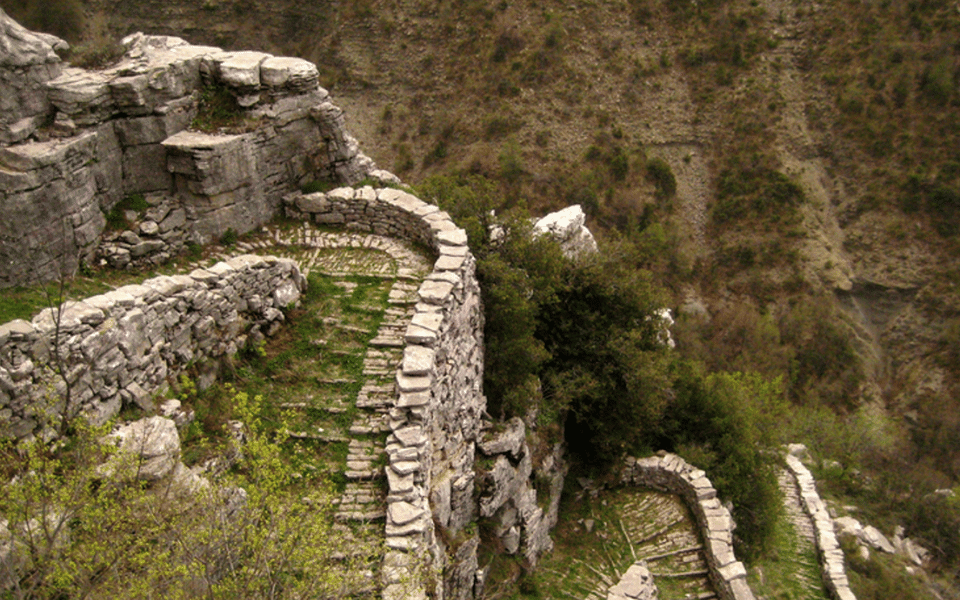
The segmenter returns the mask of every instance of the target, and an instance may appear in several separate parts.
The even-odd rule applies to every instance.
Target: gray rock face
[[[46,96],[44,84],[60,75],[62,67],[55,50],[65,50],[70,46],[55,36],[30,32],[14,21],[0,9],[0,144],[16,143],[29,137],[46,118],[50,111],[50,103]]]
[[[508,454],[515,460],[520,458],[521,450],[525,445],[526,428],[521,418],[515,417],[508,422],[503,430],[497,433],[487,433],[478,444],[479,449],[487,456],[492,456],[498,454]]]
[[[120,246],[110,239],[99,255],[107,263],[118,267],[161,262],[182,249],[187,241],[210,242],[230,230],[243,234],[272,218],[280,209],[282,197],[313,180],[353,183],[376,167],[346,132],[342,111],[330,102],[326,91],[319,87],[317,68],[307,61],[255,52],[225,52],[217,48],[191,45],[177,37],[134,34],[122,40],[128,50],[120,63],[101,72],[62,67],[51,46],[60,41],[29,32],[0,12],[0,50],[0,88],[0,288],[56,278],[93,259],[105,223],[104,214],[126,195],[160,195],[182,221],[165,224],[157,220],[159,239],[144,245]],[[215,134],[185,131],[198,114],[200,93],[208,83],[222,85],[238,100],[243,131]],[[55,115],[55,127],[39,131],[36,127]]]

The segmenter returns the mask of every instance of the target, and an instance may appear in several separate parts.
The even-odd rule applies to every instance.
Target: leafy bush
[[[0,445],[0,471],[9,483],[0,488],[0,512],[12,545],[26,563],[3,576],[13,579],[8,592],[10,598],[152,597],[179,598],[272,598],[335,597],[364,574],[361,565],[378,550],[352,540],[349,548],[329,513],[332,497],[323,479],[308,481],[309,503],[296,485],[299,477],[285,457],[283,436],[262,428],[261,399],[234,392],[231,408],[245,426],[244,446],[237,467],[214,484],[186,490],[170,479],[149,484],[136,479],[140,464],[134,453],[119,452],[106,435],[110,429],[79,426],[70,439],[55,444],[38,440]],[[107,479],[103,465],[110,462],[114,475]]]
[[[29,29],[53,34],[72,43],[77,41],[85,26],[85,19],[82,7],[78,0],[22,0],[18,2],[6,3],[4,7],[14,19]]]
[[[132,211],[141,214],[150,207],[143,195],[139,194],[134,194],[124,198],[113,207],[105,216],[107,229],[113,231],[118,231],[129,227],[130,223],[127,218],[126,213]]]
[[[924,72],[921,81],[921,90],[926,98],[936,106],[946,106],[953,96],[955,87],[954,74],[954,68],[952,56],[946,56],[938,61]]]
[[[705,376],[695,364],[680,362],[673,367],[675,400],[661,422],[658,442],[665,448],[695,448],[699,462],[694,464],[708,472],[720,495],[732,501],[740,550],[748,558],[762,555],[766,551],[782,506],[775,474],[775,445],[783,441],[774,437],[785,414],[786,408],[778,380],[768,381],[755,374],[721,373]]]
[[[230,246],[234,245],[237,241],[239,237],[238,233],[232,228],[228,228],[221,236],[219,241],[221,245],[226,246]]]
[[[71,47],[67,59],[73,66],[89,69],[96,69],[103,68],[119,61],[126,51],[125,47],[117,41],[106,36],[100,36],[92,40]]]
[[[225,86],[218,84],[212,84],[203,86],[199,93],[198,106],[198,113],[191,123],[191,128],[207,133],[215,133],[223,129],[232,129],[242,126],[244,116],[243,111],[237,102],[235,95]]]
[[[785,175],[771,168],[760,165],[738,165],[735,167],[722,170],[718,179],[718,199],[711,216],[713,221],[718,225],[744,218],[760,218],[773,221],[793,218],[796,213],[796,209],[805,199],[805,195],[801,187]]]
[[[333,182],[318,180],[314,180],[304,183],[301,187],[301,192],[304,194],[310,194],[318,192],[326,192],[332,189],[334,186]]]
[[[648,176],[653,182],[656,187],[658,194],[663,197],[671,197],[675,195],[676,191],[676,179],[668,163],[662,159],[656,157],[647,161],[646,167]]]

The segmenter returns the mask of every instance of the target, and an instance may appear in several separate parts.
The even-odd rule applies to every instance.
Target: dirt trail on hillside
[[[803,208],[807,236],[803,246],[804,262],[808,281],[819,282],[828,290],[850,290],[854,274],[851,262],[842,250],[843,234],[839,225],[835,208],[840,201],[839,194],[843,192],[837,189],[818,154],[816,134],[811,128],[807,115],[807,105],[825,100],[823,92],[816,83],[806,79],[798,66],[798,57],[803,48],[800,33],[805,24],[797,17],[795,7],[787,0],[765,0],[764,5],[772,38],[777,41],[777,46],[764,57],[768,64],[767,72],[781,99],[779,118],[774,128],[776,139],[775,150],[785,173],[799,182],[809,200]]]
[[[691,245],[687,251],[692,251],[693,257],[706,255],[709,251],[706,235],[706,228],[708,220],[708,205],[712,194],[708,161],[699,144],[679,142],[654,145],[647,150],[649,155],[658,157],[668,163],[675,176],[677,184],[675,204],[687,229],[684,241]]]

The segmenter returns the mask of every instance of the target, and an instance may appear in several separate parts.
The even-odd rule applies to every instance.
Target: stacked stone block
[[[294,261],[246,255],[183,275],[158,277],[101,295],[43,310],[32,321],[16,320],[0,326],[0,426],[6,436],[23,438],[40,433],[46,411],[52,416],[80,412],[98,424],[116,415],[124,404],[153,410],[152,399],[191,362],[215,359],[238,352],[250,334],[260,335],[284,317],[280,309],[295,303],[307,285]],[[67,381],[71,385],[71,407],[63,406]],[[58,354],[62,363],[62,376],[55,374]]]
[[[461,535],[475,516],[473,463],[484,403],[481,391],[483,367],[482,312],[474,258],[468,249],[466,233],[457,227],[446,213],[401,190],[365,188],[338,188],[327,193],[293,194],[284,199],[288,216],[412,241],[428,246],[438,254],[433,270],[417,289],[417,302],[404,336],[403,359],[396,375],[397,397],[389,413],[390,434],[387,441],[388,465],[386,469],[388,486],[383,598],[390,599],[423,598],[427,587],[443,590],[447,598],[472,598],[478,539]],[[467,538],[451,547],[446,540]],[[438,535],[437,527],[443,528],[446,534]]]
[[[623,474],[623,482],[647,487],[676,494],[685,500],[699,525],[703,538],[705,556],[711,578],[718,593],[723,600],[753,600],[754,596],[746,581],[746,570],[743,564],[735,558],[732,542],[733,522],[728,510],[720,503],[715,490],[704,471],[695,468],[676,455],[667,453],[645,458],[628,458]]]
[[[857,600],[849,586],[849,581],[845,571],[844,556],[835,532],[834,524],[826,506],[817,492],[814,478],[798,457],[788,453],[786,457],[787,467],[795,478],[800,491],[801,503],[804,510],[813,522],[815,533],[815,543],[822,570],[824,585],[834,600]]]

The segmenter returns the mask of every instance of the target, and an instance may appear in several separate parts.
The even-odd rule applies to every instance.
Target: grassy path
[[[395,397],[396,371],[402,359],[405,329],[414,312],[420,280],[431,271],[432,261],[421,252],[397,240],[357,233],[320,231],[305,223],[291,229],[269,229],[230,248],[215,249],[210,258],[187,266],[192,269],[238,254],[250,253],[286,257],[297,261],[310,282],[300,308],[290,314],[290,322],[264,346],[261,358],[252,360],[238,376],[244,388],[267,399],[276,417],[286,425],[304,472],[323,471],[335,486],[334,515],[343,533],[356,539],[358,547],[365,544],[383,545],[386,507],[386,437],[390,430],[389,413]],[[370,564],[367,587],[352,591],[358,597],[378,596],[377,564]]]
[[[616,584],[629,567],[636,562],[645,561],[655,580],[661,600],[704,599],[716,597],[708,578],[698,531],[690,514],[680,497],[636,488],[624,488],[612,491],[579,492],[565,499],[561,519],[555,532],[556,548],[542,562],[533,580],[542,598],[586,600],[602,600],[606,598],[608,588]]]
[[[773,550],[750,568],[749,582],[756,595],[771,600],[827,600],[827,595],[821,583],[821,571],[815,548],[815,535],[812,522],[801,508],[799,492],[793,477],[786,469],[778,475],[779,486],[784,500],[784,515],[778,522],[774,535]]]

